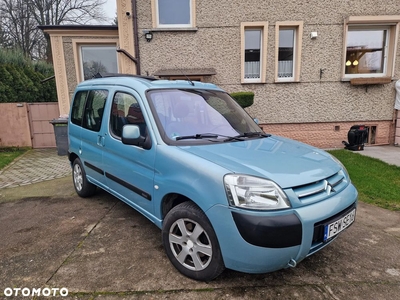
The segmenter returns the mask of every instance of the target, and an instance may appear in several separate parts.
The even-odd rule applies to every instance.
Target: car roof
[[[206,83],[198,81],[193,81],[188,78],[188,80],[170,80],[158,79],[153,77],[147,76],[132,75],[120,74],[112,74],[110,75],[106,75],[100,78],[96,78],[87,80],[80,83],[77,87],[78,89],[85,88],[102,85],[103,86],[111,86],[109,85],[132,87],[139,91],[141,90],[144,91],[152,89],[168,89],[172,88],[185,89],[208,89],[222,91],[222,90],[214,84],[210,83]]]

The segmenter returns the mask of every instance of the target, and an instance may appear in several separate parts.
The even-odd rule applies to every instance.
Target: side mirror
[[[256,118],[253,119],[256,124],[259,125],[259,120]]]
[[[139,126],[135,125],[124,125],[122,131],[122,143],[124,144],[137,146],[147,150],[152,148],[151,147],[151,140],[147,134],[145,137],[141,136]]]

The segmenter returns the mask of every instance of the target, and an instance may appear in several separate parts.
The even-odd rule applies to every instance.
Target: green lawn
[[[16,158],[26,152],[29,149],[23,148],[17,148],[11,147],[13,148],[0,148],[0,170],[2,169],[10,163]]]
[[[352,181],[359,193],[359,200],[368,203],[376,205],[383,208],[400,211],[400,167],[388,164],[377,159],[361,155],[359,153],[346,150],[333,150],[329,152],[340,160],[345,166],[348,171]]]
[[[352,181],[359,193],[359,200],[368,203],[376,205],[387,209],[400,211],[400,167],[389,165],[377,159],[361,155],[359,153],[341,149],[343,150],[334,150],[328,151],[333,155],[339,159],[345,166],[348,171]],[[28,150],[23,148],[0,148],[0,170],[10,163],[16,158]]]

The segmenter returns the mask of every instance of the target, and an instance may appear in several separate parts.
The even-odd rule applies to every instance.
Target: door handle
[[[97,144],[100,146],[104,147],[104,137],[99,135],[97,140]]]

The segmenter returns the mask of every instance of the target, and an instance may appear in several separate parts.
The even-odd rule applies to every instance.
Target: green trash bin
[[[54,129],[55,138],[56,140],[57,152],[59,156],[63,156],[68,154],[68,119],[60,118],[58,119],[53,119],[53,120],[49,122],[53,125]]]

